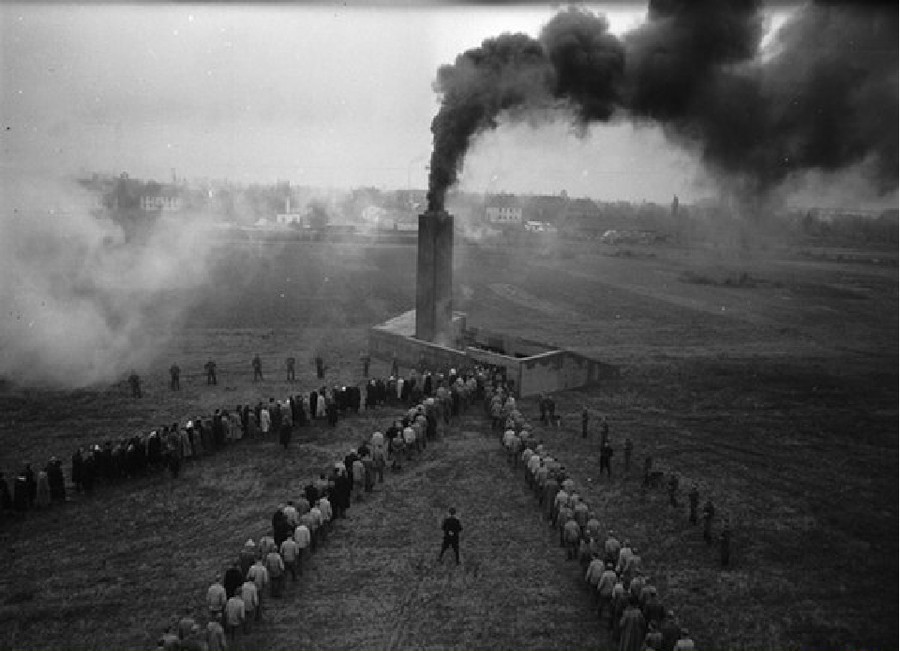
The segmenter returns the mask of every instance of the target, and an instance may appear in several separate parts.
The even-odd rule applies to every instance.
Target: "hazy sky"
[[[452,62],[458,53],[504,31],[523,31],[535,36],[559,5],[403,8],[266,5],[1,5],[0,10],[0,114],[3,122],[2,171],[50,174],[84,171],[127,172],[136,177],[168,179],[174,167],[179,176],[228,178],[243,181],[286,179],[299,184],[340,187],[370,185],[389,188],[426,187],[426,166],[431,147],[430,123],[439,106],[432,85],[439,64]],[[562,122],[538,127],[505,127],[478,140],[467,159],[461,185],[474,191],[559,192],[608,199],[669,201],[676,193],[687,199],[711,194],[691,154],[668,145],[657,130],[626,125],[597,127],[580,139]],[[641,23],[645,10],[638,4],[595,6],[608,15],[614,33]]]

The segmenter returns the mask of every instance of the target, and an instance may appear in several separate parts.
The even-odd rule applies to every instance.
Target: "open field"
[[[454,297],[473,325],[506,330],[617,363],[623,372],[617,383],[557,395],[564,426],[542,433],[604,516],[600,520],[636,543],[665,603],[677,611],[701,649],[891,648],[896,644],[897,522],[897,267],[811,259],[787,253],[760,258],[662,248],[591,253],[572,246],[547,255],[459,246]],[[470,416],[453,434],[350,513],[315,559],[308,579],[269,610],[269,621],[239,641],[238,648],[609,648],[571,563],[567,563],[475,416]],[[0,581],[0,648],[147,648],[170,620],[188,608],[200,613],[205,590],[248,537],[262,534],[276,505],[391,415],[387,412],[299,432],[287,456],[270,442],[232,447],[185,470],[183,478],[150,477],[3,527],[0,543],[7,572]],[[131,401],[125,383],[91,390],[55,391],[0,387],[0,470],[15,471],[24,460],[42,464],[51,453],[67,458],[78,443],[101,441],[224,407],[317,386],[311,361],[317,351],[327,359],[329,381],[358,381],[367,327],[413,306],[415,250],[411,247],[278,242],[230,245],[214,268],[214,284],[188,299],[193,307],[153,366],[142,370],[146,398]],[[723,571],[683,511],[669,508],[662,492],[641,496],[636,472],[623,477],[621,443],[628,435],[635,443],[635,466],[649,453],[659,467],[680,473],[682,488],[696,480],[734,528],[733,568]],[[452,501],[462,510],[464,563],[459,570],[433,565],[439,516]],[[581,405],[610,419],[615,456],[612,482],[597,474],[598,436],[583,440],[579,434]],[[220,386],[207,388],[198,373],[210,355],[220,364]],[[180,395],[168,391],[166,369],[176,359],[186,375]],[[288,386],[277,371],[289,353],[298,358],[298,385]],[[268,375],[262,386],[250,383],[250,357],[260,353]],[[536,419],[536,401],[525,400],[525,410]]]

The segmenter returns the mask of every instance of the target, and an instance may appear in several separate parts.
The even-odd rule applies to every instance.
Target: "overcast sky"
[[[535,36],[558,9],[550,5],[471,7],[437,6],[429,8],[372,7],[196,5],[1,5],[0,10],[0,112],[3,122],[2,163],[4,173],[56,174],[97,171],[168,180],[174,167],[179,177],[208,177],[267,182],[283,178],[297,184],[338,187],[372,185],[385,188],[424,187],[431,144],[430,123],[439,106],[432,85],[439,64],[452,62],[458,53],[504,31],[522,31]],[[539,127],[511,126],[479,138],[467,159],[461,186],[476,191],[551,192],[604,199],[670,201],[674,193],[688,200],[711,193],[691,154],[668,145],[658,131],[626,125],[597,127],[580,139],[562,122]],[[643,20],[644,9],[637,4],[595,6],[607,14],[613,32],[622,32]]]

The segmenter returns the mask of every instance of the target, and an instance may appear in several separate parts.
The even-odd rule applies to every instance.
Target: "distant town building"
[[[523,210],[521,204],[515,196],[509,195],[496,195],[491,197],[486,201],[485,208],[485,216],[488,223],[494,225],[507,225],[520,226],[523,222]]]
[[[285,212],[276,214],[276,223],[285,226],[293,224],[308,227],[308,221],[302,214],[298,213],[292,212],[291,207],[291,200],[289,196],[285,200]]]
[[[176,212],[181,210],[183,205],[182,198],[177,188],[172,186],[159,186],[158,189],[147,190],[140,197],[140,206],[142,210],[147,211]]]

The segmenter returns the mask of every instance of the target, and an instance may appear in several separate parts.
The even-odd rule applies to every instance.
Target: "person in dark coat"
[[[217,447],[222,447],[225,443],[225,432],[223,424],[223,418],[219,409],[216,409],[212,420],[212,425],[214,445]]]
[[[13,489],[13,507],[16,512],[23,514],[29,510],[30,501],[29,496],[29,488],[26,475],[21,472],[15,479]]]
[[[669,505],[676,508],[678,507],[677,495],[679,484],[679,480],[677,474],[671,472],[667,485],[667,490],[669,497]]]
[[[698,523],[699,492],[697,484],[694,482],[688,494],[689,504],[689,520],[690,524],[695,525]]]
[[[56,457],[52,457],[46,469],[49,484],[51,501],[65,502],[66,497],[65,490],[65,480],[61,463]]]
[[[225,573],[223,583],[227,595],[230,597],[235,595],[236,591],[244,583],[244,576],[243,576],[238,562],[234,562],[230,568]]]
[[[96,458],[93,450],[89,450],[84,457],[81,475],[81,484],[85,493],[89,494],[92,492],[96,475]]]
[[[316,371],[318,379],[323,379],[325,376],[325,367],[323,358],[320,356],[316,356],[315,361]]]
[[[277,432],[280,432],[283,420],[283,416],[280,403],[276,402],[273,397],[270,397],[268,408],[270,414],[272,429]]]
[[[704,540],[708,546],[713,543],[712,534],[712,524],[715,513],[715,509],[711,500],[707,500],[703,509],[703,523],[704,529],[703,534]]]
[[[288,357],[285,362],[286,372],[286,382],[295,382],[295,367],[296,361],[294,357]]]
[[[295,422],[299,427],[305,427],[309,422],[309,421],[302,396],[296,396],[295,405],[296,403],[297,414]]]
[[[317,391],[314,390],[309,393],[309,412],[311,421],[316,418],[317,409],[319,396]]]
[[[676,619],[674,611],[669,610],[660,627],[660,631],[662,635],[662,642],[660,651],[673,651],[676,644],[681,635],[681,629]]]
[[[291,441],[292,433],[292,426],[285,421],[281,423],[279,430],[279,443],[283,446],[285,450],[289,447]]]
[[[321,496],[318,490],[313,482],[310,482],[304,486],[304,496],[307,501],[311,506],[316,504]]]
[[[280,549],[281,544],[292,532],[290,524],[287,519],[282,508],[278,508],[273,515],[272,521],[273,533],[276,549]]]
[[[4,475],[0,471],[0,511],[7,511],[12,509],[13,504],[13,500],[11,492]]]
[[[443,540],[441,550],[439,554],[438,561],[440,562],[445,551],[452,548],[455,556],[456,564],[460,565],[459,548],[459,535],[462,529],[461,523],[456,516],[456,508],[450,507],[448,516],[442,522]]]
[[[731,530],[729,520],[726,518],[720,540],[720,552],[721,564],[723,568],[728,567],[730,562]]]
[[[361,356],[363,377],[368,379],[369,373],[371,360],[371,356],[364,352]]]
[[[26,491],[27,505],[29,509],[33,507],[37,494],[37,484],[35,476],[30,464],[26,464],[23,474],[26,482]]]
[[[646,623],[643,615],[638,607],[637,600],[631,599],[621,618],[619,626],[620,632],[619,647],[619,651],[642,651],[644,641],[646,633]]]
[[[605,469],[609,478],[611,476],[611,459],[613,455],[613,450],[608,441],[601,444],[600,457],[600,474]]]
[[[72,454],[72,480],[75,487],[76,491],[80,492],[82,489],[82,479],[83,457],[83,453],[81,448],[79,448]]]

